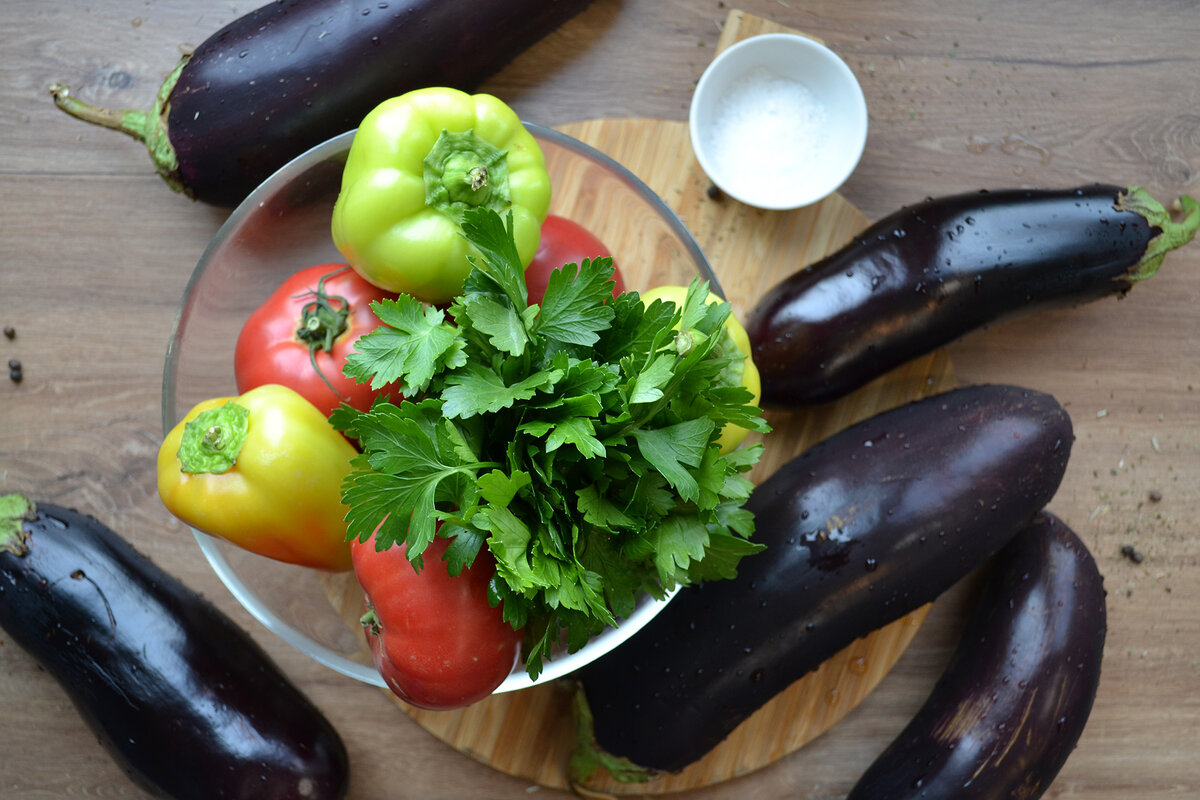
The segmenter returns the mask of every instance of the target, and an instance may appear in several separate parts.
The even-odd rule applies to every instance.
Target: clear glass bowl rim
[[[201,256],[185,288],[168,343],[162,383],[162,420],[164,436],[178,423],[174,413],[177,372],[175,354],[184,331],[188,299],[202,276],[205,264],[251,213],[290,181],[305,173],[312,166],[348,149],[356,131],[352,129],[311,148],[284,165],[245,198],[219,228]],[[209,564],[237,601],[262,625],[296,649],[334,671],[367,684],[386,689],[386,684],[375,667],[349,658],[313,640],[276,614],[234,571],[212,536],[193,529],[193,537]],[[547,141],[571,151],[604,167],[655,208],[694,262],[702,279],[709,282],[710,290],[724,299],[724,291],[697,241],[673,209],[630,170],[592,146],[554,129],[524,120],[523,125],[540,141]],[[585,652],[590,662],[627,640],[666,605],[678,590],[671,591],[661,602],[643,602],[618,628],[610,628],[593,638],[584,649],[549,661],[535,682],[521,669],[514,670],[494,693],[514,691],[560,678],[588,662],[576,657]]]

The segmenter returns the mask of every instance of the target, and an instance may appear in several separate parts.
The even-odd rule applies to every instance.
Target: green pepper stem
[[[443,167],[442,180],[451,201],[477,205],[478,201],[487,199],[485,191],[489,184],[489,173],[487,165],[483,163],[478,155],[472,152],[460,152],[453,155],[447,159]]]
[[[507,153],[479,136],[472,130],[457,132],[443,131],[422,162],[427,206],[459,219],[467,208],[484,207],[499,212],[507,208],[510,202],[507,163]]]

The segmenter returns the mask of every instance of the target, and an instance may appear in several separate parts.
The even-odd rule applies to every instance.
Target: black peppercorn
[[[1141,563],[1144,559],[1143,555],[1135,548],[1131,545],[1124,545],[1121,549],[1121,554],[1133,563]]]

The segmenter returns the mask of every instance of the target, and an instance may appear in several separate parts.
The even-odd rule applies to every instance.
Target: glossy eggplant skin
[[[753,358],[761,374],[763,403],[776,406],[803,406],[835,400],[890,370],[991,323],[1026,312],[1073,305],[1127,292],[1135,282],[1155,274],[1165,252],[1192,239],[1200,220],[1200,211],[1191,197],[1179,198],[1188,215],[1178,222],[1141,188],[1098,185],[1066,190],[1010,190],[968,193],[929,199],[889,215],[831,255],[795,273],[767,291],[747,317]]]
[[[72,98],[68,87],[55,83],[50,91],[61,109],[83,120],[122,131],[146,144],[157,171],[171,187],[201,201],[218,206],[233,207],[276,170],[323,141],[356,128],[371,109],[385,100],[417,88],[442,85],[470,92],[517,55],[589,5],[592,0],[275,0],[235,20],[208,38],[174,67],[160,88],[152,111],[117,111],[95,108]]]
[[[164,572],[101,522],[68,509],[42,503],[22,524],[24,542],[0,551],[0,627],[62,686],[100,742],[134,782],[154,796],[182,800],[321,800],[345,797],[350,770],[344,743],[330,723],[242,629],[207,601]]]
[[[183,68],[169,96],[168,132],[177,157],[179,181],[198,199],[219,205],[234,205],[273,172],[295,156],[333,136],[356,128],[366,114],[382,101],[412,89],[436,85],[471,90],[529,46],[587,6],[590,0],[359,0],[286,0],[263,6],[226,26],[198,47]]]
[[[746,506],[756,517],[755,538],[766,550],[742,560],[736,578],[683,589],[655,618],[620,647],[577,672],[582,718],[592,717],[572,763],[580,781],[599,764],[620,780],[645,780],[658,772],[679,770],[706,754],[757,708],[860,637],[929,602],[992,556],[1049,501],[1063,477],[1073,440],[1071,419],[1053,397],[1018,387],[993,385],[963,388],[908,404],[857,424],[806,450],[755,488]]]
[[[903,731],[865,772],[847,800],[1036,800],[1047,790],[1077,743],[1089,717],[1099,680],[1106,633],[1106,600],[1102,577],[1087,547],[1070,528],[1047,511],[1013,539],[994,560],[952,660],[926,702]]]

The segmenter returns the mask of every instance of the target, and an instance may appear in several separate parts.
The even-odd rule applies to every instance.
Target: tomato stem
[[[332,384],[321,369],[317,361],[316,354],[320,349],[331,353],[335,342],[347,329],[351,305],[345,297],[326,294],[325,281],[350,268],[346,266],[322,276],[318,281],[316,289],[309,292],[314,298],[302,308],[300,322],[295,332],[296,338],[307,346],[312,367],[328,388],[342,400],[347,400]]]

